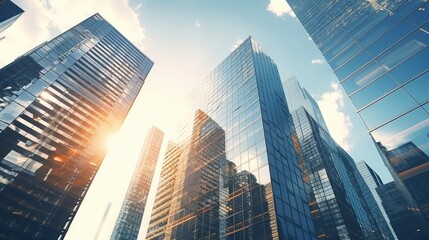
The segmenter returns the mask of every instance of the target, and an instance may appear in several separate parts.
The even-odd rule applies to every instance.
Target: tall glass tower
[[[313,116],[322,116],[316,101],[300,86],[295,77],[291,77],[284,82],[286,96],[291,109],[295,109],[292,113],[297,138],[300,144],[300,150],[302,157],[302,170],[307,173],[309,183],[311,187],[310,196],[311,200],[309,204],[315,226],[317,239],[371,239],[375,240],[382,239],[393,239],[389,229],[368,187],[363,180],[357,169],[353,159],[335,142],[327,131],[320,123],[324,123],[323,117],[316,120]]]
[[[429,87],[429,47],[429,3],[425,0],[372,0],[336,1],[286,0],[289,4],[336,74],[341,84],[352,101],[377,146],[385,163],[411,207],[420,209],[428,222],[429,220],[429,189],[426,185],[429,181],[429,95],[427,91]]]
[[[396,236],[401,240],[424,240],[428,239],[428,234],[424,227],[421,223],[426,223],[421,219],[422,215],[414,209],[408,206],[395,182],[391,182],[377,187],[376,190],[380,197],[383,206],[390,220],[390,223],[395,232]]]
[[[10,0],[1,0],[0,3],[0,33],[7,29],[9,27],[22,15],[24,11]]]
[[[153,126],[148,132],[134,173],[129,186],[122,206],[111,237],[110,240],[118,240],[122,239],[133,240],[137,239],[141,223],[145,209],[146,203],[150,188],[154,171],[156,166],[160,150],[162,145],[164,134],[161,130]]]
[[[292,136],[293,128],[291,117],[287,106],[277,67],[253,39],[249,37],[212,71],[192,93],[190,99],[190,111],[178,133],[178,139],[169,148],[164,164],[148,232],[147,239],[315,239],[313,224],[311,218],[301,171],[299,167]],[[165,192],[167,184],[171,184],[169,189]],[[170,179],[175,182],[169,182],[165,180]]]
[[[292,76],[282,82],[283,88],[284,88],[287,101],[289,109],[291,113],[294,111],[304,107],[307,112],[313,119],[321,127],[327,132],[329,131],[319,107],[315,100],[305,88],[302,88],[296,76]]]
[[[107,147],[106,139],[114,133],[122,123],[141,88],[153,64],[143,53],[134,46],[99,14],[95,14],[57,37],[48,42],[43,43],[0,70],[0,238],[5,239],[62,239],[67,231],[106,153]]]
[[[397,238],[391,225],[388,217],[382,204],[382,202],[376,190],[376,188],[382,185],[383,185],[383,183],[381,179],[375,171],[364,161],[358,161],[356,164],[359,171],[369,188],[373,197],[374,197],[379,208],[387,224],[395,239],[397,239]]]

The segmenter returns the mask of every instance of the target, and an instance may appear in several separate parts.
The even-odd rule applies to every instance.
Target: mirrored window
[[[363,107],[380,97],[388,93],[397,87],[399,85],[387,74],[376,80],[351,96],[351,99],[358,110]]]
[[[388,121],[397,116],[404,113],[417,105],[417,103],[402,89],[398,89],[398,90],[386,96],[363,110],[359,112],[362,117],[365,121],[369,129],[373,128]]]

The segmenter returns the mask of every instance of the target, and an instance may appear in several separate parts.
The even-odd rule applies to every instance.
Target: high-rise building
[[[395,239],[397,239],[397,238],[392,227],[390,223],[390,219],[386,213],[381,201],[380,197],[377,192],[376,188],[382,185],[383,185],[383,183],[381,179],[377,173],[364,161],[358,161],[356,164],[357,167],[364,180],[368,186],[385,220],[388,227],[389,227],[390,231]]]
[[[309,196],[311,200],[309,204],[315,226],[316,234],[318,239],[393,239],[380,211],[377,207],[374,199],[359,173],[353,160],[333,139],[324,127],[319,124],[325,122],[316,101],[299,84],[294,76],[283,82],[288,104],[292,110],[292,116],[296,131],[297,140],[299,141],[302,160],[301,168],[306,173],[307,181],[311,187]]]
[[[67,231],[107,151],[107,140],[121,125],[143,84],[152,66],[153,62],[134,46],[99,14],[95,14],[57,37],[36,47],[0,70],[0,143],[0,239],[62,239]]]
[[[113,240],[118,240],[123,239],[130,240],[137,239],[141,223],[145,209],[146,203],[159,154],[162,145],[164,133],[154,126],[148,131],[148,133],[144,143],[143,148],[140,154],[139,159],[129,186],[122,206],[110,239]]]
[[[427,240],[429,235],[423,224],[426,224],[421,214],[415,209],[409,207],[407,202],[402,196],[401,192],[395,183],[396,182],[391,182],[377,187],[376,190],[380,197],[383,206],[390,220],[390,223],[395,232],[396,236],[401,240]]]
[[[429,180],[429,159],[425,156],[429,154],[428,134],[429,120],[429,95],[426,90],[429,86],[429,47],[429,4],[426,0],[404,1],[389,0],[323,1],[299,0],[286,0],[324,56],[356,108],[380,152],[382,158],[402,193],[412,208],[415,203],[429,222],[429,189],[426,184]],[[406,164],[411,158],[414,164]],[[398,151],[404,152],[397,156]]]
[[[286,97],[289,109],[291,113],[299,108],[304,107],[307,112],[317,123],[321,127],[327,132],[329,132],[326,124],[322,114],[318,105],[314,98],[311,96],[305,88],[302,88],[296,76],[292,76],[284,81],[282,81],[283,87],[286,93]]]
[[[21,16],[24,11],[10,0],[0,0],[0,33],[7,29],[9,27]]]
[[[177,140],[170,147],[163,165],[162,173],[149,228],[147,239],[316,239],[307,200],[305,187],[295,151],[292,137],[293,127],[277,68],[273,61],[266,55],[255,41],[249,37],[212,71],[192,93],[190,99],[190,112],[179,131]],[[166,180],[171,179],[174,183]]]
[[[168,223],[171,201],[173,197],[175,183],[176,183],[177,172],[180,155],[182,151],[179,145],[174,143],[171,140],[168,144],[160,176],[161,176],[158,186],[156,195],[151,215],[151,217],[147,233],[146,239],[156,239],[161,240],[165,239],[166,228]]]

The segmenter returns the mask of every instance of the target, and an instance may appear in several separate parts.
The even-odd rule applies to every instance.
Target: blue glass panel
[[[401,42],[390,49],[381,56],[376,60],[387,70],[393,69],[396,65],[412,56],[418,52],[426,47],[429,43],[429,39],[427,34],[420,30],[418,30],[409,36],[405,39],[401,40]],[[382,51],[378,48],[379,52]]]
[[[18,104],[14,102],[12,102],[1,111],[0,112],[0,121],[2,121],[6,123],[10,123],[25,110],[23,107]]]
[[[395,117],[416,106],[418,104],[402,89],[398,89],[398,90],[388,95],[376,102],[372,105],[359,112],[362,117],[366,123],[369,129],[371,129],[390,120]]]
[[[406,82],[422,73],[423,72],[427,71],[429,68],[429,63],[428,59],[429,53],[429,48],[427,48],[415,55],[403,63],[398,66],[390,72],[390,75],[397,81],[401,84]]]
[[[406,146],[407,145],[414,145],[426,154],[429,154],[429,149],[428,138],[427,134],[429,134],[428,130],[429,124],[429,114],[421,108],[417,108],[417,109],[401,117],[378,129],[372,132],[372,136],[373,136],[376,142],[380,142],[380,144],[384,147],[386,151],[397,151]],[[398,165],[405,164],[399,162],[400,159],[396,158],[397,162],[392,162],[394,166],[398,169]],[[400,166],[399,169],[404,170]]]
[[[409,22],[404,21],[396,26],[387,33],[380,38],[366,49],[366,50],[374,56],[376,56],[381,53],[413,31],[417,28],[414,24],[410,24]]]
[[[368,104],[380,97],[388,93],[392,90],[398,86],[398,84],[387,74],[386,74],[365,87],[350,97],[355,106],[358,110]]]
[[[361,47],[355,42],[352,43],[349,48],[342,52],[330,61],[328,60],[331,67],[335,70],[340,66],[346,62],[361,50]]]
[[[49,85],[45,82],[41,80],[38,80],[30,86],[27,90],[29,92],[35,96],[37,96],[36,97],[46,89]]]
[[[14,100],[22,106],[25,107],[29,106],[34,100],[35,98],[34,96],[25,91],[23,92]]]
[[[363,66],[367,63],[372,59],[366,52],[361,52],[346,64],[336,70],[335,73],[341,82],[343,80],[358,69]]]
[[[416,101],[420,103],[424,103],[429,100],[429,92],[428,94],[429,86],[429,72],[426,72],[426,73],[412,81],[405,86],[405,88],[408,92]]]
[[[385,72],[385,69],[382,67],[376,62],[373,62],[368,65],[354,74],[348,79],[345,81],[341,83],[346,91],[349,95],[358,90],[364,86],[368,84],[375,79],[380,76]]]

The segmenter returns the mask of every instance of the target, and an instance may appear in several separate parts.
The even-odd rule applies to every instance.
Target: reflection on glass
[[[106,154],[107,146],[102,143],[107,134],[118,129],[145,79],[153,63],[140,51],[129,42],[102,17],[96,14],[57,37],[40,45],[0,70],[1,85],[0,90],[0,172],[0,229],[8,231],[0,231],[0,239],[63,239],[90,184]],[[72,58],[70,49],[79,49],[83,44],[92,48],[83,55],[81,50],[76,50],[79,59]],[[69,56],[73,61],[63,60]],[[92,38],[96,34],[101,38]],[[108,56],[103,52],[111,52]]]
[[[314,239],[314,231],[308,208],[302,207],[307,205],[305,192],[295,154],[289,147],[291,143],[290,133],[291,121],[277,69],[271,60],[250,37],[234,51],[198,85],[190,97],[190,111],[178,134],[178,148],[171,147],[166,154],[156,198],[148,233],[146,239],[282,239],[302,237],[306,239]],[[293,233],[286,229],[288,225],[292,227]]]
[[[374,128],[386,122],[399,115],[404,113],[408,110],[410,110],[418,104],[402,89],[399,89],[394,92],[384,97],[378,101],[364,109],[359,112],[362,118],[366,119],[366,123],[369,129]]]

